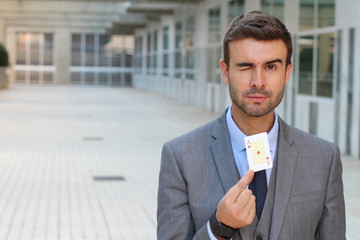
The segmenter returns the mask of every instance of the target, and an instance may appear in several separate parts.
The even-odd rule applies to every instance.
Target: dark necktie
[[[265,170],[261,170],[261,171],[256,172],[252,181],[249,185],[249,189],[252,190],[253,194],[256,198],[256,214],[258,218],[259,221],[260,219],[263,208],[267,192],[267,185],[266,174]]]

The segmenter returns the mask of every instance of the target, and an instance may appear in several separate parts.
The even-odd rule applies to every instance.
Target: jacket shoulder
[[[296,142],[297,146],[302,148],[303,147],[309,149],[324,149],[333,150],[338,148],[336,144],[329,141],[316,136],[299,129],[289,125],[282,120],[280,120],[280,131],[283,131],[282,136],[285,136],[289,142],[293,141]]]
[[[166,142],[165,145],[178,146],[185,145],[191,145],[198,144],[205,141],[211,136],[212,129],[218,124],[219,124],[219,119],[216,119],[212,121],[204,124],[191,131],[179,136],[172,139]]]

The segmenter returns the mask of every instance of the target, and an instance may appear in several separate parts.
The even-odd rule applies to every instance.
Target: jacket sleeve
[[[345,207],[343,190],[342,173],[342,167],[339,149],[336,147],[334,152],[331,166],[329,174],[329,179],[327,185],[324,207],[321,219],[318,228],[316,239],[326,240],[329,239],[338,239],[340,240],[345,239]]]
[[[187,183],[182,173],[177,159],[169,143],[165,143],[162,152],[160,173],[159,177],[158,198],[157,219],[158,223],[157,228],[157,240],[184,240],[199,239],[204,240],[209,239],[207,231],[206,224],[196,232],[194,223],[191,212],[187,189]]]

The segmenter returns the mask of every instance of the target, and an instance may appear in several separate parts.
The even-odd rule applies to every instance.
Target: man
[[[165,143],[163,147],[158,196],[158,239],[245,239],[301,240],[312,239],[345,239],[345,215],[340,154],[337,146],[289,126],[273,111],[281,101],[292,69],[291,59],[292,51],[291,37],[285,26],[277,19],[271,16],[254,10],[232,20],[224,39],[224,59],[220,61],[223,81],[228,85],[232,104],[221,117],[185,135]],[[267,132],[273,164],[272,168],[254,173],[248,166],[244,137],[263,132]]]

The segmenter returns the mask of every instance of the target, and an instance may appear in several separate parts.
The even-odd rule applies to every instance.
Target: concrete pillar
[[[5,39],[5,35],[4,22],[1,18],[0,20],[0,44],[1,42],[4,46]]]
[[[55,56],[56,78],[55,82],[59,84],[63,84],[70,83],[70,72],[69,70],[71,62],[71,33],[67,30],[57,30],[55,33],[55,50],[54,48]]]

